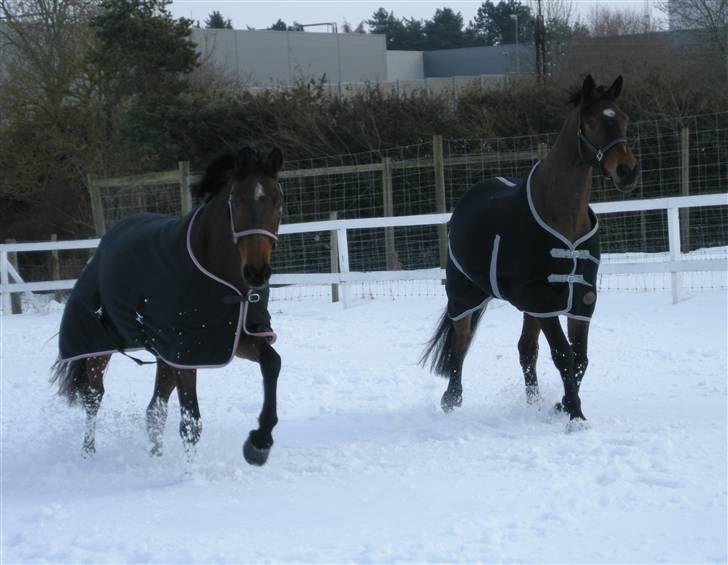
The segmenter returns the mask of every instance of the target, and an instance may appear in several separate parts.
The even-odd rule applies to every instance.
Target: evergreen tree
[[[393,50],[402,49],[406,49],[402,40],[402,34],[404,30],[404,25],[399,19],[395,18],[394,13],[389,13],[383,8],[379,8],[367,22],[371,34],[386,34],[386,43],[387,49]]]
[[[233,29],[233,27],[230,19],[225,19],[219,11],[215,10],[216,11],[211,12],[207,19],[204,20],[205,28],[212,29]]]
[[[404,46],[400,49],[415,50],[423,50],[427,48],[427,38],[425,32],[425,25],[423,21],[412,18],[408,19],[406,17],[403,21],[403,29],[401,33],[401,44]]]
[[[184,18],[174,19],[168,9],[170,0],[103,0],[98,13],[91,21],[91,28],[96,37],[96,44],[90,55],[90,63],[96,69],[98,94],[106,124],[106,139],[123,138],[132,152],[136,150],[141,161],[146,156],[155,161],[170,162],[177,158],[174,136],[175,115],[190,89],[187,75],[197,67],[199,56],[190,37],[192,21]]]
[[[470,23],[466,33],[471,37],[472,41],[482,45],[490,45],[516,43],[516,23],[517,22],[519,42],[529,42],[533,40],[534,20],[530,8],[517,0],[502,0],[495,5],[491,0],[487,0],[478,8],[476,16]]]
[[[275,23],[268,28],[267,27],[268,30],[281,31],[287,31],[287,26],[285,22],[279,18]]]
[[[432,19],[425,22],[424,27],[424,31],[427,41],[426,43],[427,49],[445,49],[462,47],[466,45],[466,39],[463,30],[463,19],[460,12],[455,12],[449,8],[437,9]]]

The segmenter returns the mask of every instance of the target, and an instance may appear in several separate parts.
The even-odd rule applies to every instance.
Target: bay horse
[[[87,415],[83,454],[95,453],[95,422],[104,392],[104,373],[112,353],[146,349],[156,357],[156,377],[153,394],[145,415],[152,454],[161,454],[168,400],[176,387],[178,393],[181,416],[179,431],[187,453],[192,454],[201,434],[202,426],[196,391],[197,368],[226,366],[235,356],[259,363],[263,381],[264,397],[258,429],[251,431],[242,448],[247,463],[263,466],[273,444],[272,431],[277,422],[276,394],[281,358],[272,346],[276,336],[270,329],[267,308],[267,286],[271,272],[271,259],[282,215],[283,191],[276,178],[283,164],[282,152],[276,147],[265,153],[250,145],[213,159],[193,193],[206,201],[185,217],[176,218],[153,214],[136,214],[120,221],[103,236],[97,250],[79,277],[66,304],[59,333],[59,357],[53,368],[52,382],[58,383],[58,392],[72,403],[80,401]]]
[[[497,178],[480,182],[470,188],[457,205],[449,222],[446,276],[447,307],[420,360],[423,365],[431,358],[431,370],[450,380],[441,400],[441,408],[447,413],[462,403],[462,367],[474,333],[488,303],[493,297],[506,300],[523,312],[523,324],[518,349],[529,404],[540,400],[536,368],[539,334],[543,330],[550,348],[552,359],[561,376],[564,388],[563,398],[555,407],[567,413],[571,420],[585,420],[578,391],[588,365],[587,351],[588,331],[597,296],[597,273],[600,260],[598,220],[589,206],[593,169],[611,179],[617,188],[626,192],[635,187],[639,174],[639,165],[626,140],[628,117],[616,104],[624,83],[620,74],[610,87],[597,86],[590,74],[579,89],[571,94],[569,102],[573,105],[548,156],[534,166],[526,179]],[[568,340],[562,328],[559,316],[567,317]]]

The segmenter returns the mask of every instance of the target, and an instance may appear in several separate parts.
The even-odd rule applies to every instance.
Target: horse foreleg
[[[577,388],[579,389],[588,365],[588,358],[587,354],[588,346],[588,340],[589,322],[570,318],[567,323],[569,339],[571,343],[574,354],[574,370]]]
[[[158,359],[155,382],[154,392],[146,411],[146,421],[148,436],[151,444],[150,453],[153,455],[162,455],[162,437],[166,422],[168,410],[168,401],[177,383],[177,371],[162,361]]]
[[[551,351],[553,362],[560,373],[564,387],[564,395],[561,406],[570,416],[572,420],[577,419],[586,419],[582,413],[575,370],[575,354],[563,331],[558,317],[540,319],[541,327],[548,341]]]
[[[447,356],[446,365],[449,375],[449,379],[448,386],[441,399],[441,406],[444,412],[448,412],[462,404],[462,369],[465,357],[470,344],[472,333],[472,323],[473,313],[457,320],[450,320],[451,325],[450,332],[452,332],[446,345],[448,349],[446,354]]]
[[[194,449],[200,438],[202,429],[201,419],[196,390],[196,369],[173,369],[175,375],[180,406],[181,420],[180,418],[179,432],[185,449],[190,458],[194,453]]]
[[[87,380],[86,386],[80,388],[80,398],[83,406],[86,412],[86,427],[83,444],[83,451],[84,455],[90,455],[95,453],[95,432],[97,416],[104,393],[104,388],[103,379],[106,368],[110,359],[110,355],[92,357],[85,359],[85,368]]]
[[[259,419],[259,426],[257,430],[252,430],[243,445],[243,454],[246,461],[250,464],[259,466],[266,463],[273,443],[272,431],[278,421],[277,414],[277,383],[281,367],[281,358],[269,343],[265,343],[261,348],[258,358],[263,379],[264,400]]]
[[[522,332],[518,344],[519,358],[525,381],[526,399],[529,404],[537,403],[540,399],[536,367],[539,349],[538,340],[541,331],[541,327],[539,319],[524,313]]]

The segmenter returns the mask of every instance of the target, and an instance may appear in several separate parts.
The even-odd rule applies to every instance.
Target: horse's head
[[[590,74],[584,81],[581,89],[571,95],[571,102],[578,106],[579,122],[577,133],[577,147],[582,160],[607,177],[611,178],[617,188],[622,191],[629,192],[635,188],[639,176],[640,166],[627,141],[626,133],[629,117],[618,107],[617,100],[622,89],[623,81],[621,74],[609,88],[602,86],[597,87]]]
[[[260,288],[267,284],[271,274],[271,260],[282,215],[283,195],[281,186],[277,180],[277,176],[283,164],[283,156],[281,150],[275,147],[265,154],[261,154],[254,148],[247,146],[240,150],[236,156],[232,171],[228,204],[232,237],[240,258],[240,271],[244,284],[251,288]]]

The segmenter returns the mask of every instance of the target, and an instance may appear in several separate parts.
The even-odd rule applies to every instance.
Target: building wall
[[[532,47],[528,45],[502,45],[494,46],[425,51],[423,55],[424,65],[424,77],[431,77],[473,76],[494,74],[501,75],[522,72],[532,72],[535,67],[535,58]]]
[[[319,79],[325,76],[328,82],[346,82],[385,81],[387,66],[385,36],[353,33],[343,34],[300,32],[194,29],[192,39],[196,42],[204,60],[223,69],[229,77],[237,79],[249,86],[266,86],[292,83],[298,80]]]
[[[421,79],[425,78],[424,71],[423,51],[411,51],[389,50],[386,53],[387,67],[386,80],[391,81],[417,79]]]

